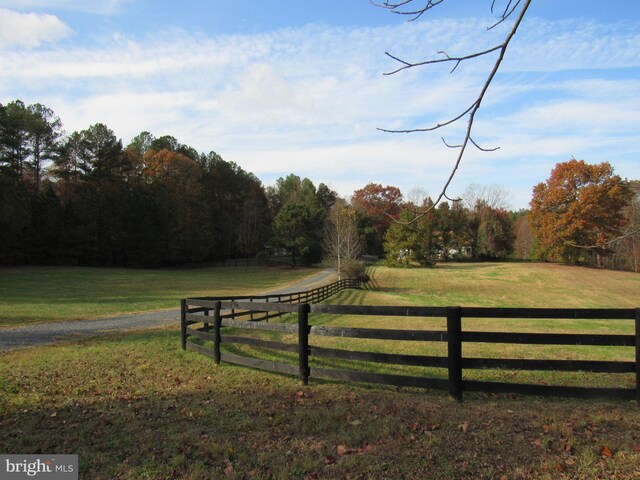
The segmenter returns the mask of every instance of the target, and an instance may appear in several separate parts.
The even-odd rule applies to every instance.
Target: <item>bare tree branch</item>
[[[636,235],[640,235],[640,228],[636,229],[619,236],[605,242],[599,243],[592,245],[580,245],[569,242],[565,242],[566,245],[571,247],[589,250],[602,249],[606,248],[606,246],[614,243],[625,238],[630,237]]]
[[[435,200],[432,206],[416,215],[414,219],[408,222],[402,222],[408,224],[414,222],[435,208],[444,198],[448,198],[447,191],[459,167],[466,150],[467,145],[471,143],[481,150],[486,151],[478,146],[476,142],[472,140],[471,136],[474,120],[489,87],[500,67],[509,44],[516,33],[531,3],[531,0],[516,0],[515,4],[513,0],[509,0],[497,23],[488,28],[490,29],[503,22],[515,12],[518,6],[522,4],[520,11],[511,28],[501,44],[486,50],[457,57],[451,57],[444,52],[439,52],[446,56],[445,58],[413,63],[405,61],[387,53],[388,56],[403,64],[400,68],[387,74],[392,74],[414,67],[446,62],[455,62],[452,73],[461,62],[489,54],[498,51],[498,56],[476,99],[466,111],[448,121],[429,128],[397,130],[378,129],[386,132],[399,133],[407,133],[432,131],[454,123],[468,114],[467,127],[462,143],[455,146],[459,151],[452,170],[441,191]],[[407,0],[397,3],[384,2],[381,6],[394,12],[412,15],[417,15],[414,19],[444,1],[428,1],[422,9],[410,11],[402,11],[398,9],[409,4],[413,0]],[[492,11],[495,5],[495,0],[491,4]]]
[[[475,107],[475,103],[468,108],[463,112],[457,116],[443,123],[436,125],[432,127],[415,129],[401,130],[395,130],[379,128],[377,130],[388,133],[405,133],[424,132],[433,131],[456,122],[458,120],[465,116],[468,113]]]
[[[444,58],[438,59],[433,59],[425,61],[413,63],[403,60],[387,52],[384,53],[391,58],[403,64],[403,66],[397,69],[383,74],[389,76],[397,73],[403,70],[415,67],[433,64],[449,62],[456,62],[450,73],[453,73],[461,62],[490,54],[501,49],[503,44],[501,44],[480,52],[476,52],[464,56],[454,57],[449,56],[446,51],[439,51],[438,54],[444,55]]]
[[[445,0],[428,0],[423,8],[415,10],[410,10],[404,11],[399,9],[413,2],[415,0],[405,0],[397,3],[386,1],[386,0],[382,3],[377,3],[372,0],[369,1],[374,5],[389,10],[396,14],[410,16],[414,17],[408,20],[413,21],[418,19],[427,11],[442,3]]]

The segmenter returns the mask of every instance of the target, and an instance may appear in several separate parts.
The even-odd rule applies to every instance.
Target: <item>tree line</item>
[[[269,206],[263,186],[257,178],[232,162],[227,162],[214,152],[201,153],[169,136],[156,137],[148,132],[139,133],[126,147],[106,125],[99,123],[65,136],[60,119],[49,109],[40,104],[26,105],[18,100],[0,107],[0,257],[3,264],[43,263],[122,266],[147,266],[172,265],[253,254],[260,250],[270,234]]]
[[[257,177],[212,151],[204,154],[168,135],[158,137],[144,130],[125,146],[106,125],[99,123],[66,135],[59,117],[42,104],[26,105],[18,100],[0,106],[0,264],[61,264],[148,267],[203,263],[221,259],[287,254],[293,264],[314,264],[327,257],[347,276],[356,268],[355,258],[363,254],[386,257],[388,264],[400,266],[430,266],[445,260],[526,258],[594,264],[638,271],[638,234],[640,205],[637,182],[622,181],[608,164],[593,166],[574,160],[557,165],[548,181],[535,187],[530,210],[509,211],[504,189],[470,185],[460,201],[441,202],[433,209],[433,200],[418,190],[409,193],[406,199],[398,187],[369,183],[344,200],[322,182],[316,186],[311,180],[291,174],[265,187]],[[429,212],[416,219],[415,211]]]

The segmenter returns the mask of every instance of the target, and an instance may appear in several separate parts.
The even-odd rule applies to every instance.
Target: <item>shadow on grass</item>
[[[614,474],[631,477],[637,470],[640,454],[633,451],[640,422],[636,403],[523,399],[504,397],[471,396],[461,405],[438,393],[389,388],[365,388],[322,382],[300,389],[294,378],[225,365],[216,367],[211,359],[179,349],[179,334],[162,330],[131,335],[120,335],[64,346],[43,348],[3,355],[0,388],[0,450],[9,453],[75,453],[80,455],[81,479],[183,478],[423,478],[426,471],[434,478],[556,478],[561,473],[574,478],[592,478]],[[613,452],[611,457],[600,456],[604,445]]]

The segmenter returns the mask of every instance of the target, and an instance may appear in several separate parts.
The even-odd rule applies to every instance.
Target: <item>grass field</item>
[[[311,269],[282,267],[256,267],[149,270],[92,268],[38,267],[0,268],[0,327],[5,326],[65,320],[86,319],[118,314],[175,308],[179,308],[179,299],[189,296],[248,294],[260,293],[280,287],[293,282],[316,271]]]
[[[371,280],[364,291],[352,290],[342,292],[331,299],[330,303],[352,305],[389,305],[553,307],[589,308],[606,307],[631,308],[640,305],[640,276],[632,273],[605,271],[548,264],[500,263],[450,264],[433,269],[397,269],[378,266],[371,270]],[[632,347],[541,345],[463,343],[463,356],[467,358],[511,358],[570,360],[622,361],[633,362],[636,354]],[[629,320],[513,319],[463,319],[463,330],[474,331],[552,333],[634,334],[634,322]],[[559,372],[480,370],[465,370],[464,378],[476,380],[575,386],[635,388],[635,375],[631,373],[620,374],[580,372]],[[318,336],[310,336],[310,344],[322,347],[361,351],[415,355],[447,356],[447,344],[443,342],[405,342]],[[446,330],[445,318],[389,317],[358,315],[311,315],[309,321],[313,325],[387,329]],[[447,369],[388,365],[315,358],[311,356],[310,365],[325,368],[334,368],[447,379]],[[234,345],[228,347],[230,352],[297,365],[297,356],[293,353],[258,350],[254,347]],[[295,343],[297,336],[253,331],[247,335]],[[295,315],[282,320],[296,322]]]
[[[404,304],[438,306],[456,305],[465,306],[510,307],[619,308],[640,307],[640,275],[634,273],[539,263],[487,263],[441,264],[432,269],[397,269],[378,267],[373,271],[370,289],[385,292],[380,295],[365,297],[362,301],[379,301],[385,304]]]
[[[546,479],[640,478],[640,408],[636,402],[545,399],[507,395],[466,394],[462,404],[450,400],[442,392],[317,382],[301,389],[293,378],[227,365],[215,366],[210,358],[181,350],[178,330],[166,328],[125,335],[117,334],[71,344],[0,353],[0,451],[10,453],[76,453],[80,455],[81,478],[103,479],[316,478]],[[373,287],[391,291],[344,292],[331,303],[430,304],[437,288],[438,304],[536,306],[579,306],[575,302],[593,302],[597,293],[601,303],[588,306],[631,307],[640,296],[638,277],[630,274],[548,265],[495,264],[459,265],[462,275],[455,275],[457,264],[433,270],[392,270],[380,267],[373,272]],[[349,322],[357,319],[311,316],[311,322]],[[517,278],[538,278],[523,288]],[[562,288],[563,292],[546,291],[545,284]]]

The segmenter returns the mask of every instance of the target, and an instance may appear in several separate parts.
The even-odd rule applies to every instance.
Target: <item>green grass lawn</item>
[[[293,282],[317,271],[312,269],[281,267],[253,267],[147,270],[104,268],[64,267],[22,267],[18,268],[0,268],[0,327],[32,323],[94,318],[118,314],[178,308],[180,299],[189,296],[248,294],[266,292]]]
[[[0,353],[0,451],[11,453],[78,453],[82,479],[208,479],[212,478],[323,479],[365,478],[450,479],[578,479],[607,478],[629,479],[640,478],[640,408],[636,402],[563,399],[465,393],[464,403],[458,404],[439,391],[313,381],[310,387],[299,387],[295,378],[224,364],[216,367],[210,358],[181,349],[178,329],[168,327],[129,334],[118,334],[66,344]],[[540,264],[460,264],[425,270],[400,270],[376,267],[368,290],[343,292],[330,303],[394,305],[435,304],[576,307],[634,307],[640,296],[640,275]],[[442,328],[443,320],[343,316],[311,315],[309,323],[387,328]],[[482,354],[509,356],[581,355],[587,358],[633,358],[632,347],[619,352],[579,346],[564,352],[555,347],[522,351],[513,346],[505,346]],[[342,348],[434,353],[443,346],[312,336],[312,343],[328,341]],[[585,382],[631,386],[633,379],[560,374],[541,380],[575,385]],[[501,322],[499,329],[519,328],[546,331],[576,331],[576,322],[540,323],[518,321],[518,325]],[[591,321],[580,327],[600,333],[629,330],[627,324]],[[521,381],[492,371],[480,371],[481,378]],[[463,328],[492,328],[496,325],[477,323]],[[524,380],[540,381],[533,371]],[[423,370],[419,374],[447,375]],[[402,373],[416,374],[412,367]]]

